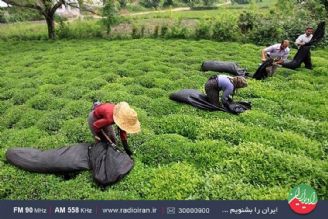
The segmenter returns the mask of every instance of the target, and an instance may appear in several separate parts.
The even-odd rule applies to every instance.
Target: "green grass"
[[[183,88],[193,88],[201,90],[208,77],[214,73],[199,72],[202,61],[210,59],[237,61],[254,73],[260,60],[260,47],[248,44],[228,43],[218,43],[210,41],[166,40],[143,39],[118,41],[94,40],[7,42],[0,42],[0,116],[0,199],[241,199],[245,200],[270,199],[286,199],[288,191],[297,184],[307,183],[315,188],[320,199],[328,199],[328,123],[327,119],[328,65],[324,57],[328,55],[326,50],[313,51],[314,71],[301,68],[295,71],[280,68],[274,77],[264,81],[249,80],[249,86],[237,93],[236,99],[252,100],[253,109],[238,116],[220,112],[206,112],[168,99],[170,93]],[[104,190],[97,187],[88,171],[81,172],[73,179],[66,181],[60,176],[49,174],[37,174],[21,170],[5,162],[4,154],[7,149],[16,146],[32,147],[46,150],[74,143],[92,141],[86,121],[93,99],[112,102],[127,101],[137,110],[142,126],[142,133],[129,136],[130,145],[135,152],[135,166],[131,173],[119,183]]]

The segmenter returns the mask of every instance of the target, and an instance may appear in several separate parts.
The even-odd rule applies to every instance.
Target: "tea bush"
[[[154,137],[150,139],[139,147],[139,150],[142,152],[141,157],[141,161],[146,165],[156,166],[160,163],[162,164],[166,164],[184,161],[190,157],[189,141],[181,136],[173,134],[169,135],[159,135]],[[180,154],[180,156],[176,156],[176,154]]]
[[[328,66],[324,57],[328,55],[326,50],[318,49],[312,51],[314,71],[305,70],[303,66],[295,71],[279,68],[274,76],[263,81],[248,80],[249,86],[238,91],[234,98],[238,100],[248,100],[252,102],[253,109],[237,116],[219,111],[213,112],[197,109],[189,105],[178,103],[168,99],[171,93],[181,89],[194,88],[204,92],[204,84],[214,72],[199,72],[203,60],[237,61],[251,73],[256,70],[260,61],[261,47],[255,45],[201,40],[170,40],[162,39],[109,40],[69,40],[52,42],[42,41],[0,41],[0,95],[0,199],[96,199],[107,200],[127,199],[131,200],[166,199],[202,199],[285,200],[289,189],[300,183],[308,183],[316,189],[320,199],[328,199],[327,170],[328,149],[327,72]],[[69,181],[61,175],[32,173],[18,169],[5,161],[5,150],[14,147],[30,147],[47,150],[80,142],[93,142],[86,119],[94,102],[98,100],[112,102],[127,101],[138,113],[142,131],[127,138],[134,153],[135,166],[128,176],[118,183],[103,190],[95,184],[89,171],[74,173]],[[165,34],[171,34],[169,26]]]

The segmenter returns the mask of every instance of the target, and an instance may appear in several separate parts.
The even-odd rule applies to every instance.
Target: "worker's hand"
[[[265,62],[267,59],[266,58],[262,58],[262,62]]]

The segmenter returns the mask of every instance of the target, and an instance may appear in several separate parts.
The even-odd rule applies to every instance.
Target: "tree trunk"
[[[45,16],[47,24],[48,30],[48,38],[54,40],[55,40],[56,37],[55,32],[55,26],[54,17],[53,13],[52,15],[47,14],[49,15]]]

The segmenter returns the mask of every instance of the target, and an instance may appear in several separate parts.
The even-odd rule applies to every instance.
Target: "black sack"
[[[182,103],[186,103],[191,105],[197,108],[214,111],[217,110],[225,111],[225,109],[221,107],[218,107],[214,105],[209,102],[207,96],[204,94],[203,94],[197,90],[193,89],[184,89],[171,94],[170,94],[169,98],[172,100]]]
[[[100,185],[105,186],[113,184],[121,179],[128,174],[133,167],[134,163],[132,159],[125,153],[116,148],[114,148],[107,143],[101,142],[96,144],[90,148],[89,153],[90,168],[91,168],[94,180]]]
[[[311,47],[309,46],[304,46],[306,45],[302,46],[298,49],[298,50],[292,61],[287,62],[289,61],[283,63],[282,66],[286,68],[293,69],[295,69],[301,66],[302,62],[310,55],[310,51]]]
[[[89,165],[88,148],[92,144],[86,144],[82,143],[73,145],[45,151],[41,151],[37,149],[29,148],[16,148],[8,149],[5,156],[8,162],[22,169],[34,172],[45,173],[66,173],[76,171],[89,169]]]
[[[268,77],[268,72],[267,74],[266,68],[272,66],[273,62],[273,59],[267,59],[266,61],[261,64],[253,76],[256,80],[262,80]]]
[[[201,70],[204,71],[208,71],[223,72],[231,74],[235,76],[245,76],[247,75],[247,71],[245,68],[241,68],[238,64],[233,62],[219,61],[204,61],[201,66]]]
[[[182,103],[185,103],[193,106],[200,109],[214,111],[220,111],[227,112],[235,114],[238,114],[245,111],[246,110],[251,109],[251,103],[249,102],[230,102],[225,104],[225,106],[218,107],[214,105],[209,102],[207,96],[203,94],[197,90],[193,89],[184,89],[171,94],[170,94],[169,98],[172,100]]]
[[[230,102],[225,104],[225,106],[228,110],[230,113],[237,114],[244,112],[247,110],[250,110],[252,108],[251,103],[252,102],[240,101],[238,102]]]

